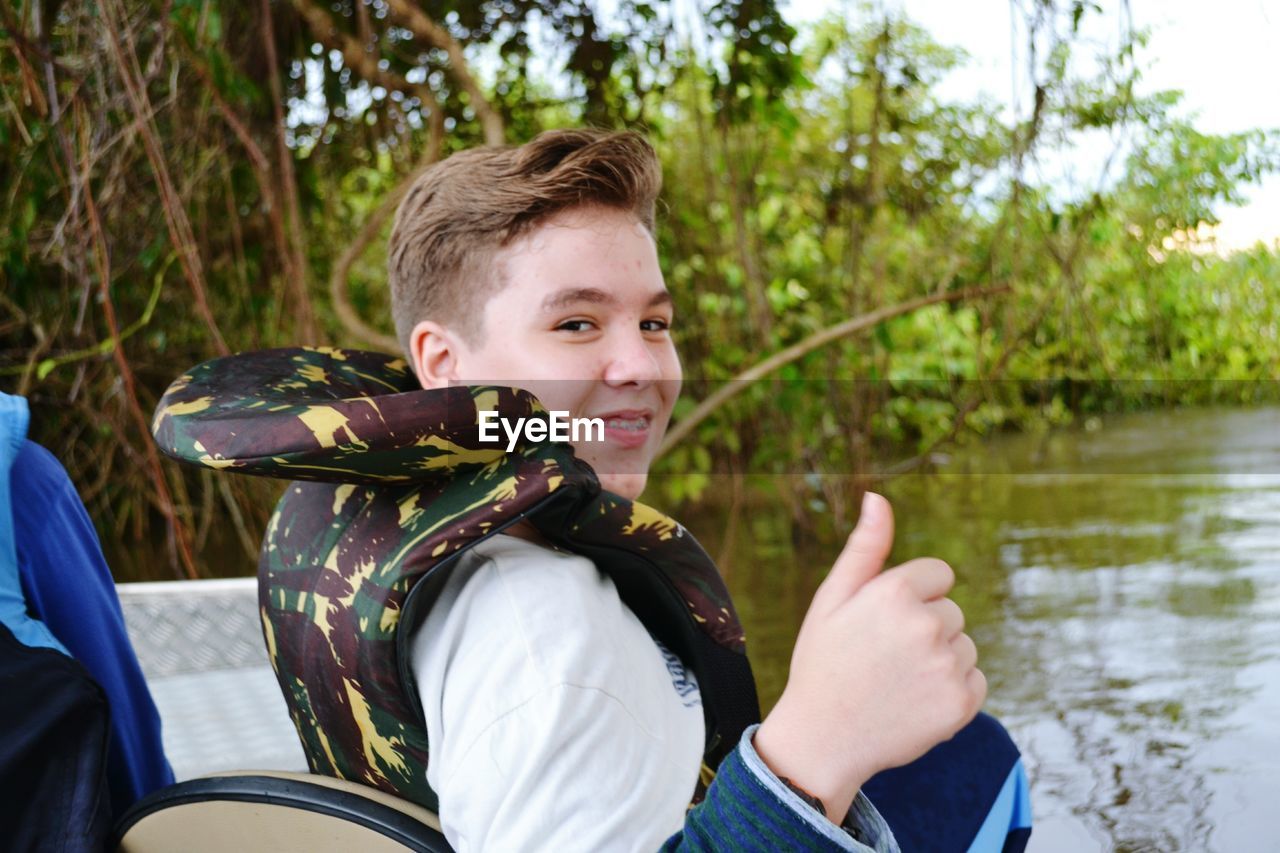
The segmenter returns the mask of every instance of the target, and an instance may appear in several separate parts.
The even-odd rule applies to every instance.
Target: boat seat
[[[451,853],[436,814],[420,806],[365,785],[312,774],[271,771],[243,771],[194,778],[156,791],[131,807],[115,826],[116,853],[157,853],[180,850],[190,853],[304,853],[360,851],[371,853],[401,853],[414,850],[423,853]]]

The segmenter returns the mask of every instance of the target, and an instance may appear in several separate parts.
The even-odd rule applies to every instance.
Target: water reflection
[[[1280,455],[1280,409],[1166,413],[1109,419],[1099,431],[1005,438],[953,458],[940,474],[901,477],[885,487],[898,516],[897,560],[930,553],[947,559],[959,572],[956,598],[964,607],[991,686],[989,708],[1003,718],[1024,750],[1035,797],[1037,827],[1032,850],[1276,850],[1269,811],[1280,799]],[[810,598],[840,543],[793,545],[781,508],[762,500],[752,504],[734,536],[729,581],[744,619],[765,705],[771,704],[783,685],[792,642]],[[708,515],[688,523],[714,546],[725,519]]]

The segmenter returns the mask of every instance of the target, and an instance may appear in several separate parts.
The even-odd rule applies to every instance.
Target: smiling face
[[[567,410],[571,417],[603,418],[605,425],[604,441],[575,441],[575,452],[596,470],[604,488],[628,498],[638,497],[645,485],[648,469],[665,433],[681,381],[681,367],[670,334],[672,304],[660,271],[653,237],[630,214],[610,208],[590,207],[561,211],[497,253],[493,267],[505,284],[484,306],[479,335],[471,342],[457,331],[428,320],[416,325],[409,341],[415,368],[424,387],[440,387],[453,383],[512,385],[530,391],[550,410]]]

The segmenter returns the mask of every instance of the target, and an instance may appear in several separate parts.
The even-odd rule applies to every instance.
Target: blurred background
[[[118,581],[251,576],[263,527],[282,485],[181,468],[159,457],[146,428],[159,395],[184,368],[227,352],[304,343],[394,350],[382,253],[396,203],[418,170],[464,147],[526,141],[542,129],[588,124],[645,131],[665,164],[658,247],[677,306],[676,333],[689,382],[646,500],[678,516],[718,559],[742,612],[766,708],[780,692],[798,622],[870,487],[889,495],[898,513],[897,560],[929,553],[949,560],[992,687],[989,708],[1008,723],[1027,756],[1038,819],[1031,850],[1274,850],[1268,810],[1280,797],[1280,148],[1280,22],[1263,1],[1014,0],[815,3],[594,0],[16,0],[0,7],[0,388],[31,400],[32,435],[65,463],[92,514]]]

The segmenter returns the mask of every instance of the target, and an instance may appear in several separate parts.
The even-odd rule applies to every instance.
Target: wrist
[[[849,762],[842,745],[814,730],[812,721],[796,715],[781,701],[756,732],[752,741],[754,749],[768,769],[803,800],[813,805],[812,798],[819,801],[818,810],[824,812],[829,820],[838,825],[842,822],[862,784],[872,775]],[[841,733],[845,738],[853,728]]]
[[[822,799],[800,786],[788,777],[775,774],[778,780],[793,793],[809,806],[825,816],[833,823],[839,823],[835,816],[833,809],[828,809]]]

